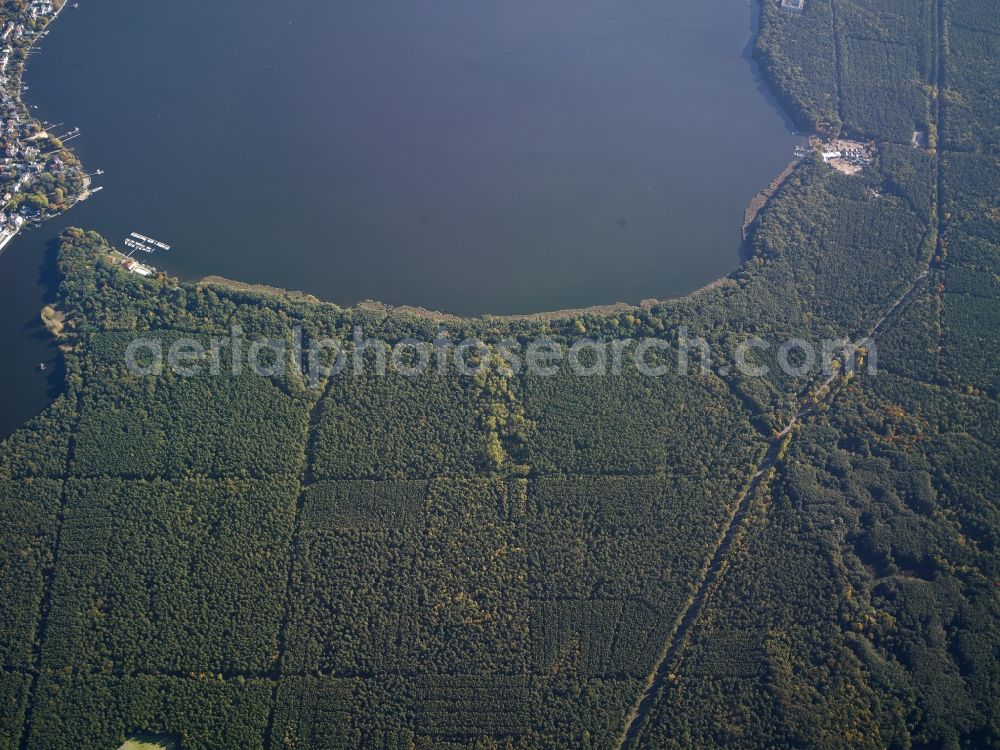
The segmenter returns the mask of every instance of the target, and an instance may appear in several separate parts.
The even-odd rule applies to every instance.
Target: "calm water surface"
[[[43,407],[59,377],[32,371],[37,362],[55,357],[33,323],[49,289],[44,259],[52,239],[65,224],[97,229],[118,245],[133,229],[173,245],[149,261],[186,279],[211,274],[303,290],[345,305],[370,298],[467,314],[525,312],[677,295],[699,287],[737,266],[741,215],[750,197],[786,165],[798,140],[762,88],[748,59],[752,9],[742,0],[502,0],[246,0],[242,2],[83,0],[61,16],[29,65],[27,98],[41,118],[84,130],[72,144],[88,168],[107,170],[95,182],[106,189],[59,221],[20,236],[0,259],[0,344],[20,351],[5,360],[0,385],[18,404],[0,409],[0,434]]]

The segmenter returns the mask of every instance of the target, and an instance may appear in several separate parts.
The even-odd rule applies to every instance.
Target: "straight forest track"
[[[709,593],[723,568],[723,564],[748,515],[753,499],[768,477],[770,471],[776,464],[783,445],[796,426],[831,399],[835,391],[830,388],[842,373],[837,371],[823,379],[816,379],[799,402],[799,410],[771,440],[763,457],[757,465],[750,483],[736,501],[736,508],[712,555],[695,592],[677,618],[668,638],[661,649],[656,665],[647,677],[643,691],[626,716],[625,725],[615,747],[619,749],[636,745],[643,725],[643,719],[648,715],[667,680],[671,665],[692,626],[697,622]],[[868,338],[873,339],[886,328],[894,313],[914,296],[929,272],[925,267],[912,281],[906,289],[872,326]]]
[[[43,668],[43,650],[46,642],[56,573],[58,568],[62,532],[64,525],[68,500],[68,487],[72,474],[75,452],[77,431],[80,423],[83,406],[82,393],[77,389],[72,395],[74,402],[74,417],[67,444],[67,451],[61,483],[57,522],[52,544],[52,555],[50,564],[45,570],[43,576],[43,589],[35,635],[32,673],[19,747],[23,750],[27,750],[34,719],[34,710],[38,697],[39,683]]]
[[[765,454],[758,464],[748,487],[737,499],[736,508],[727,527],[713,552],[695,592],[679,615],[653,669],[646,679],[644,689],[626,716],[623,729],[615,747],[619,750],[638,746],[645,720],[661,693],[675,659],[688,634],[699,618],[705,602],[721,570],[734,540],[742,529],[755,495],[776,463],[784,441],[790,436],[795,426],[829,400],[835,392],[831,387],[840,374],[836,372],[823,380],[817,378],[800,399],[798,412],[772,440]],[[942,137],[940,95],[945,73],[943,47],[945,16],[944,0],[936,0],[935,37],[935,73],[937,89],[933,110],[933,118],[939,141],[934,153],[932,183],[929,187],[934,193],[935,224],[938,244],[944,231],[941,183],[940,154]],[[930,273],[937,248],[933,248],[921,269],[894,302],[871,324],[866,337],[873,340],[892,325],[896,313],[914,297]],[[834,28],[836,38],[836,0],[832,0]],[[838,41],[838,78],[840,66]],[[840,96],[838,79],[838,101]]]
[[[649,713],[661,691],[679,649],[693,625],[697,622],[706,599],[716,580],[734,540],[743,527],[755,495],[776,463],[782,447],[796,426],[827,402],[835,391],[830,388],[842,374],[838,371],[828,376],[817,378],[801,399],[797,413],[770,441],[767,451],[757,465],[749,485],[737,499],[735,509],[727,527],[721,536],[702,575],[695,592],[677,618],[669,636],[662,648],[656,665],[647,677],[643,691],[627,716],[623,730],[615,747],[620,749],[636,746],[645,716]],[[930,259],[894,302],[871,326],[867,337],[872,340],[890,326],[897,311],[913,298],[928,275]]]
[[[841,40],[839,29],[839,22],[836,4],[838,0],[830,0],[831,22],[834,47],[834,82],[838,113],[842,129],[846,120],[843,95],[843,66]]]
[[[290,544],[288,568],[287,573],[285,610],[278,633],[277,658],[274,663],[272,672],[268,677],[274,681],[270,711],[265,732],[265,748],[273,747],[273,737],[275,713],[277,709],[280,679],[285,672],[285,663],[287,656],[288,629],[291,625],[293,586],[295,565],[299,557],[301,541],[303,533],[302,525],[307,488],[315,482],[313,468],[316,435],[325,401],[334,380],[330,377],[323,386],[315,401],[310,407],[303,440],[303,466],[299,481],[299,493],[297,498]]]

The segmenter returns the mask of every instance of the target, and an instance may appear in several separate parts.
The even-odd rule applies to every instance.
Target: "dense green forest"
[[[807,0],[801,13],[764,0],[755,54],[775,90],[802,126],[873,141],[879,156],[862,175],[847,176],[807,158],[773,196],[751,228],[745,264],[720,284],[690,296],[605,316],[440,320],[371,307],[345,308],[292,294],[135,276],[109,260],[107,243],[95,233],[68,229],[58,258],[67,388],[51,407],[0,445],[0,657],[0,749],[116,748],[135,731],[175,737],[187,748],[803,748],[1000,748],[1000,405],[1000,152],[998,148],[1000,17],[992,0]],[[475,335],[487,345],[474,359],[494,365],[472,376],[436,370],[411,378],[397,362],[385,373],[344,371],[316,382],[286,363],[265,375],[211,371],[211,356],[196,355],[199,374],[140,374],[125,366],[129,343],[141,335],[169,345],[186,337],[208,350],[238,329],[249,339],[347,340],[355,329],[388,343],[440,338],[442,325],[453,342]],[[501,365],[503,343],[548,340],[563,348],[582,335],[606,341],[656,339],[665,374],[650,375],[629,362],[618,373],[586,378],[562,366],[546,377]],[[770,373],[757,378],[723,366],[748,338],[867,338],[879,367],[785,376],[777,369],[775,348],[753,352]],[[678,370],[687,337],[705,339],[713,357]]]

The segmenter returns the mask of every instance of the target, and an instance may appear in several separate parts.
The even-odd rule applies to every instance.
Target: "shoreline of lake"
[[[246,118],[243,90],[219,97],[212,84],[191,92],[189,84],[158,84],[148,91],[149,108],[107,109],[146,79],[146,70],[115,72],[132,47],[108,48],[106,36],[155,24],[161,30],[145,44],[154,60],[161,52],[157,38],[175,38],[175,25],[188,11],[121,9],[117,0],[107,10],[87,5],[87,26],[113,24],[106,35],[80,36],[81,16],[53,31],[27,78],[44,116],[57,121],[71,117],[88,132],[79,149],[84,162],[110,171],[100,201],[68,215],[73,225],[97,230],[119,249],[131,230],[162,239],[175,249],[149,260],[188,283],[215,276],[304,292],[345,307],[375,299],[389,306],[440,310],[459,316],[549,315],[562,310],[612,310],[648,299],[678,299],[740,268],[740,222],[750,198],[786,165],[799,138],[766,86],[750,52],[759,29],[751,6],[718,0],[699,10],[660,10],[654,2],[622,14],[597,3],[578,9],[555,2],[536,23],[526,50],[512,48],[521,17],[481,6],[474,47],[439,40],[438,25],[452,17],[452,3],[404,13],[425,31],[415,35],[392,17],[350,6],[347,26],[366,36],[377,22],[379,51],[312,56],[325,88],[362,113],[354,116],[311,99],[300,108],[333,127],[318,152],[312,139],[269,127],[282,146],[250,159],[262,186],[248,191],[243,166],[210,191],[191,189],[192,158],[210,172],[229,173],[230,153],[242,153],[261,130],[259,117]],[[208,144],[190,143],[183,158],[159,157],[185,113],[174,114],[183,101],[219,126]],[[346,76],[354,63],[382,65],[388,88],[355,91]],[[259,7],[239,24],[251,47],[263,41],[260,18],[289,17],[301,32],[296,11],[277,12]],[[442,89],[445,93],[425,106],[433,115],[383,133],[382,115],[397,117]],[[177,76],[187,82],[199,66],[215,60],[214,46],[198,39]],[[285,123],[301,98],[297,91],[271,102],[267,123]],[[418,66],[416,82],[397,58],[382,60],[390,41]],[[550,47],[567,33],[595,35],[596,53],[574,43]],[[484,75],[453,77],[454,64],[493,63]],[[266,188],[282,175],[298,175],[298,191]],[[695,75],[678,73],[671,63],[679,59],[702,60]],[[577,92],[552,102],[551,85],[574,84]],[[428,127],[447,117],[444,139]],[[499,32],[481,30],[492,20],[505,25]],[[523,78],[540,65],[541,81]],[[469,25],[465,15],[445,27]],[[222,113],[214,102],[234,100]],[[650,85],[664,92],[651,102]],[[269,48],[285,44],[282,31]],[[596,95],[609,106],[593,108]],[[575,18],[567,31],[556,26]],[[610,39],[605,25],[616,22]]]
[[[604,317],[647,308],[657,304],[681,302],[696,295],[727,285],[732,282],[752,256],[748,251],[749,230],[754,220],[781,186],[802,162],[803,158],[797,156],[765,186],[750,198],[743,216],[740,240],[734,244],[735,265],[731,270],[695,289],[683,293],[643,299],[637,303],[620,301],[524,313],[502,314],[487,312],[465,315],[413,304],[395,304],[377,299],[364,299],[349,305],[343,305],[336,300],[318,296],[312,293],[255,282],[244,281],[217,274],[212,274],[195,278],[177,277],[183,282],[198,285],[214,285],[328,304],[344,309],[356,308],[399,314],[442,322],[486,319],[511,321],[522,320],[550,321],[581,316]],[[759,84],[765,89],[764,94],[787,123],[794,122],[794,114],[780,98],[778,90],[755,55],[754,50],[760,31],[761,0],[750,0],[751,14],[751,34],[744,56]]]
[[[7,119],[2,135],[7,157],[4,169],[17,176],[12,186],[3,185],[8,191],[0,211],[0,255],[25,227],[37,226],[60,216],[90,196],[90,177],[73,151],[65,146],[64,138],[49,133],[45,122],[32,115],[30,107],[24,100],[24,79],[30,56],[66,7],[66,0],[54,0],[52,16],[38,16],[29,8],[3,16],[2,53],[3,58],[0,90]],[[46,164],[54,179],[46,186],[35,173],[43,169]],[[23,202],[40,202],[37,208],[25,215]],[[46,139],[53,150],[43,153],[35,145]],[[3,75],[13,57],[14,69],[9,75]],[[36,183],[42,183],[42,190],[27,191]],[[17,204],[8,218],[7,211],[11,204]],[[78,136],[78,129],[69,133],[70,139]],[[37,162],[38,157],[46,158],[45,162]],[[26,34],[28,24],[33,33]],[[38,29],[39,18],[42,24]]]
[[[188,215],[183,211],[172,212],[172,221],[160,222],[157,213],[147,215],[147,209],[154,205],[153,194],[143,196],[145,200],[142,205],[133,205],[136,201],[123,201],[114,181],[107,184],[108,190],[104,193],[105,199],[74,206],[72,212],[37,227],[41,232],[22,232],[15,243],[4,252],[4,271],[9,285],[23,288],[7,300],[5,317],[10,323],[2,334],[3,344],[18,356],[10,362],[9,371],[4,374],[5,385],[21,408],[8,407],[10,418],[3,432],[13,431],[27,416],[37,414],[59,391],[59,385],[56,381],[61,379],[61,357],[54,341],[43,342],[40,337],[48,337],[40,321],[39,312],[44,305],[50,303],[57,281],[53,276],[54,241],[60,230],[72,225],[96,229],[113,240],[111,244],[120,244],[120,238],[131,230],[138,229],[153,236],[161,236],[176,246],[181,245],[181,255],[160,259],[156,264],[188,283],[219,283],[270,294],[289,295],[290,291],[301,287],[295,277],[288,283],[291,274],[274,265],[281,273],[272,273],[266,267],[262,273],[259,265],[239,263],[240,271],[247,274],[234,277],[251,281],[223,281],[223,276],[233,277],[231,258],[225,256],[217,258],[210,253],[212,242],[206,238],[205,253],[199,253],[209,260],[216,259],[209,268],[192,267],[189,258],[183,253],[196,249],[200,243],[192,243],[189,238],[192,233],[197,240],[201,234],[201,224],[190,227],[174,236],[172,227],[179,226],[177,218]],[[79,115],[70,115],[85,127],[90,136],[82,141],[81,154],[83,161],[110,169],[113,174],[128,175],[121,163],[116,164],[101,141],[107,141],[114,149],[123,153],[125,161],[131,163],[126,144],[121,145],[115,127],[105,134],[101,128],[104,119],[94,119],[91,112],[78,106],[78,102],[89,100],[89,91],[78,78],[91,80],[102,75],[100,65],[96,70],[91,63],[95,50],[102,45],[100,39],[87,39],[82,45],[74,41],[67,45],[67,39],[71,34],[76,39],[78,19],[73,18],[73,25],[60,16],[63,23],[56,25],[53,36],[47,38],[39,55],[43,70],[37,69],[38,62],[30,59],[31,68],[26,75],[32,84],[32,92],[21,98],[32,102],[32,106],[40,105],[44,117],[56,122],[67,119],[67,113],[83,112]],[[739,220],[732,209],[734,217],[731,241],[715,245],[726,248],[728,270],[689,291],[671,292],[662,295],[647,295],[648,299],[636,297],[634,302],[586,305],[554,305],[547,307],[543,300],[548,291],[541,294],[530,289],[522,295],[522,303],[506,306],[527,308],[530,312],[490,313],[439,312],[432,309],[434,296],[421,287],[421,278],[414,278],[412,289],[418,292],[412,295],[408,292],[380,295],[374,299],[431,298],[431,306],[425,303],[403,304],[391,302],[374,302],[363,297],[366,284],[358,285],[358,297],[346,300],[344,307],[384,311],[388,314],[403,315],[435,320],[445,323],[479,318],[553,321],[567,317],[594,316],[608,316],[640,310],[653,303],[651,298],[656,297],[656,303],[668,302],[672,303],[735,283],[733,279],[743,266],[739,233]],[[760,30],[756,1],[744,27],[742,64],[749,65],[746,85],[739,83],[741,89],[757,100],[766,102],[763,107],[778,113],[774,127],[780,129],[784,121],[784,133],[795,135],[792,123],[781,103],[774,98],[772,83],[750,54]],[[302,294],[302,298],[319,301],[330,300],[329,304],[340,306],[337,300],[344,300],[343,296],[326,293],[330,285],[324,281],[323,267],[309,278],[318,280]],[[666,281],[665,286],[683,284],[684,280],[679,276],[675,278],[668,264],[661,261],[658,266],[649,268],[642,275],[648,280],[651,274]],[[598,266],[589,270],[589,275],[595,281],[590,285],[598,291],[607,280]],[[712,202],[712,184],[707,179],[705,183],[690,188],[705,191],[705,202]],[[640,229],[629,214],[629,225],[619,237],[626,239]],[[33,375],[25,374],[41,361],[50,363],[43,377],[37,373]],[[296,246],[304,230],[300,228],[296,233],[282,235],[290,246]],[[352,278],[362,279],[371,270],[366,266],[350,270]],[[146,14],[131,10],[132,23],[146,21]],[[53,74],[61,78],[68,69],[70,76],[66,83],[54,84]],[[712,162],[724,157],[714,156],[706,161],[706,176],[712,174]],[[80,65],[73,62],[78,53],[86,63],[81,75],[72,72],[81,70]],[[286,258],[281,262],[284,266],[301,261],[299,252],[294,258]],[[106,106],[101,104],[101,91],[98,89],[94,108],[106,110]],[[254,278],[275,280],[273,285],[252,283]],[[616,247],[609,247],[608,253],[612,260],[622,250]],[[68,98],[64,97],[66,85],[79,93]],[[495,282],[498,288],[510,283],[510,279],[502,277]],[[661,177],[674,182],[684,178],[679,175],[672,179],[670,171]],[[663,207],[668,211],[684,210],[666,202]],[[588,271],[588,267],[585,256],[580,262],[579,270]],[[743,136],[757,139],[754,143],[760,143],[760,136],[750,132]],[[729,31],[725,32],[731,41],[733,21],[728,21]],[[659,254],[670,256],[672,243]],[[722,52],[731,47],[731,42],[720,43]],[[687,261],[679,260],[675,265],[679,268],[688,266]],[[130,121],[132,131],[145,126]],[[160,174],[146,166],[144,174]],[[486,305],[499,294],[493,294],[481,304]],[[562,246],[574,248],[570,237]],[[571,296],[595,298],[592,294],[577,294]],[[282,255],[272,247],[271,258]],[[512,264],[520,263],[516,254],[510,259]],[[380,282],[374,286],[392,288],[392,284],[385,285]],[[646,261],[638,258],[633,261],[646,266]],[[621,196],[623,200],[629,200],[634,196],[627,194]],[[529,271],[522,271],[529,277],[539,275]],[[534,308],[532,298],[543,303]],[[791,137],[788,146],[779,146],[779,151],[786,147],[791,151]],[[110,224],[107,220],[109,216],[119,218]],[[108,62],[113,64],[114,56],[108,53]],[[774,142],[764,146],[774,151]],[[223,272],[218,275],[213,274],[214,268]],[[697,155],[698,160],[706,160],[705,156]],[[438,219],[431,215],[432,225]],[[777,138],[778,145],[786,141]],[[735,11],[737,19],[743,14]],[[88,6],[88,12],[97,7]]]

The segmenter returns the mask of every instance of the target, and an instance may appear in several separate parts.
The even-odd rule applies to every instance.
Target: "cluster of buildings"
[[[26,187],[26,181],[30,186],[29,162],[32,155],[37,157],[38,153],[32,154],[24,147],[25,131],[18,91],[12,89],[11,81],[8,76],[16,48],[23,40],[26,32],[23,24],[9,21],[0,36],[0,132],[7,145],[3,153],[3,165],[0,177],[4,189],[2,208],[0,212],[0,251],[6,246],[24,223],[25,216],[6,211],[15,195]],[[14,75],[13,88],[20,85],[19,76]]]
[[[45,18],[56,15],[58,9],[52,0],[32,0],[29,6],[28,11],[32,19]]]
[[[875,155],[874,148],[869,144],[841,139],[837,139],[825,142],[815,139],[813,145],[819,152],[824,162],[837,170],[846,174],[858,174],[873,162]]]
[[[42,218],[47,202],[38,198],[26,201],[22,198],[36,187],[43,196],[53,184],[63,184],[75,168],[67,164],[54,149],[43,150],[52,142],[48,134],[41,131],[37,121],[29,116],[21,100],[21,54],[33,41],[37,33],[36,28],[59,13],[62,5],[50,0],[32,0],[26,9],[16,15],[8,12],[0,22],[0,127],[0,251],[5,247],[25,222]],[[47,173],[57,179],[42,178]]]
[[[155,267],[140,263],[134,259],[127,257],[120,263],[125,269],[141,276],[148,277],[153,275],[156,271]]]

